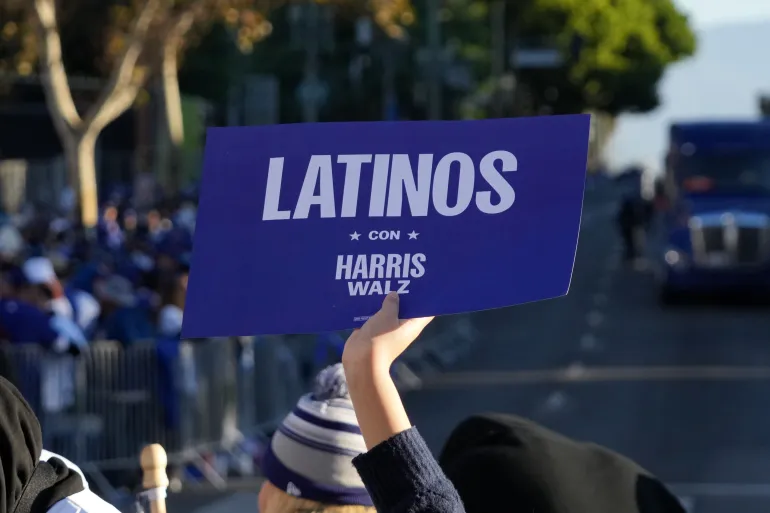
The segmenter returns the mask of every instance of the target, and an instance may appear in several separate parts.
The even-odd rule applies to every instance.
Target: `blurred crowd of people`
[[[0,216],[0,374],[18,387],[46,424],[58,414],[73,414],[95,383],[82,381],[78,389],[77,368],[86,368],[77,357],[96,342],[113,341],[128,349],[142,342],[151,342],[155,355],[139,360],[98,360],[89,376],[99,376],[117,362],[132,362],[123,375],[110,386],[119,391],[153,375],[158,384],[148,408],[160,407],[160,415],[146,414],[141,430],[109,424],[102,435],[105,440],[119,435],[129,443],[138,443],[148,429],[179,430],[183,420],[183,405],[199,379],[191,353],[182,354],[181,333],[197,208],[197,190],[190,188],[174,198],[141,201],[128,190],[117,191],[102,205],[97,226],[89,231],[73,220],[72,205],[28,208],[16,216]],[[302,386],[309,384],[318,370],[341,359],[344,338],[338,333],[320,333],[313,342],[283,356],[295,360]],[[89,413],[105,413],[92,404]],[[103,353],[90,351],[94,357]]]
[[[0,223],[0,339],[11,344],[38,344],[56,351],[76,353],[93,340],[114,340],[126,345],[158,337],[177,337],[181,329],[189,263],[197,206],[194,195],[189,194],[144,211],[134,209],[130,196],[116,195],[102,207],[98,226],[90,232],[57,211],[29,210],[17,216],[6,216]]]

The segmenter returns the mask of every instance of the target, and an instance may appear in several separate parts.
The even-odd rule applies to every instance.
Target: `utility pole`
[[[306,54],[304,76],[303,113],[303,118],[305,122],[318,122],[319,100],[319,90],[320,86],[318,77],[319,71],[319,38],[320,34],[319,25],[319,8],[315,1],[310,0],[306,5],[305,14],[305,46]]]
[[[492,42],[492,56],[491,60],[492,66],[492,74],[495,86],[494,95],[493,115],[498,118],[503,117],[504,113],[503,90],[502,85],[503,75],[505,71],[506,53],[506,39],[505,2],[502,0],[494,0],[490,7],[490,18]]]
[[[427,4],[427,39],[429,52],[428,109],[429,119],[434,120],[438,120],[442,118],[442,109],[443,103],[442,94],[443,76],[441,34],[441,30],[439,16],[439,12],[441,0],[426,0]]]

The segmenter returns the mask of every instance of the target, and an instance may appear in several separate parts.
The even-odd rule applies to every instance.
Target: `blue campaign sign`
[[[336,331],[359,326],[380,307],[384,294],[393,290],[401,294],[401,317],[406,318],[484,310],[561,296],[568,292],[577,245],[585,180],[590,116],[583,115],[474,121],[341,123],[212,128],[208,133],[183,332],[185,338]]]

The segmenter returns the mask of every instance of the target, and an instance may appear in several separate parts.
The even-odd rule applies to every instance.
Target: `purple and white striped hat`
[[[272,484],[290,495],[330,505],[359,505],[372,506],[372,502],[352,462],[353,457],[367,451],[349,395],[342,365],[337,364],[323,370],[317,377],[313,393],[303,396],[275,433],[263,458],[262,469],[265,476]]]

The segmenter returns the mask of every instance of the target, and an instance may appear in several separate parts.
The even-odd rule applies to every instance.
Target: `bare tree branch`
[[[118,89],[110,96],[109,101],[103,103],[101,108],[96,117],[94,117],[91,125],[84,128],[87,130],[97,132],[101,131],[104,127],[116,119],[132,106],[139,92],[146,81],[148,74],[145,70],[137,71],[135,77],[131,82]]]
[[[34,14],[38,21],[42,48],[41,69],[41,77],[48,104],[52,110],[52,117],[58,131],[62,134],[68,131],[79,129],[82,122],[73,100],[62,58],[62,45],[56,19],[55,0],[35,0],[34,7]]]
[[[107,85],[97,101],[90,108],[85,118],[84,129],[89,130],[99,131],[130,107],[144,77],[135,77],[137,62],[142,53],[148,34],[149,29],[161,4],[161,0],[147,0],[139,13],[130,32],[126,48],[118,60]],[[119,111],[116,107],[120,105],[125,105],[132,92],[128,105]],[[116,105],[111,105],[114,101]]]
[[[184,139],[184,129],[178,78],[179,59],[179,52],[185,37],[192,27],[198,13],[203,6],[204,0],[199,0],[189,8],[177,14],[172,20],[171,27],[163,41],[161,73],[166,113],[166,122],[169,136],[172,143],[175,147],[179,147]]]

